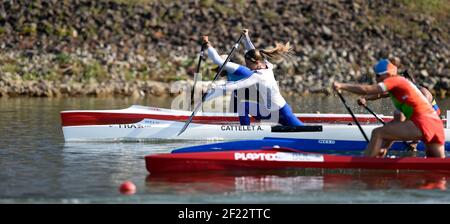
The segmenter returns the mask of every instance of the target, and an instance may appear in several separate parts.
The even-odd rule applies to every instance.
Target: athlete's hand
[[[332,87],[334,90],[339,91],[342,89],[342,83],[337,82],[333,82]]]
[[[202,36],[202,41],[204,45],[208,45],[209,43],[209,41],[208,36]]]
[[[216,88],[216,84],[212,83],[208,84],[210,85],[203,85],[202,91],[203,93],[210,92]]]
[[[213,82],[209,84],[208,89],[214,90],[217,86],[214,82]]]
[[[244,35],[248,36],[248,29],[243,29],[242,32]]]
[[[363,97],[359,98],[357,101],[358,105],[363,106],[367,106],[367,103],[365,98]]]

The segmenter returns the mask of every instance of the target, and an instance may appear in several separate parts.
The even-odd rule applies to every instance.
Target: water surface
[[[450,195],[447,189],[447,174],[424,172],[349,171],[339,170],[332,171],[312,170],[266,172],[212,173],[204,172],[193,174],[180,173],[175,175],[155,176],[149,175],[145,168],[144,156],[149,154],[167,152],[175,148],[205,143],[206,142],[172,142],[168,141],[129,143],[65,143],[62,134],[59,112],[63,110],[77,109],[119,109],[135,104],[170,108],[170,99],[152,98],[139,99],[123,98],[67,98],[57,99],[35,98],[0,98],[0,203],[187,203],[383,203],[387,202],[426,203],[450,203]],[[296,112],[347,113],[337,97],[310,96],[297,98],[286,98]],[[131,180],[136,184],[138,191],[134,196],[123,196],[118,191],[119,184],[126,180]],[[371,108],[379,113],[390,114],[393,109],[389,101],[371,103]],[[443,112],[450,107],[449,100],[439,102]],[[365,113],[357,106],[352,106],[357,113]],[[354,105],[354,98],[349,98],[349,103]]]

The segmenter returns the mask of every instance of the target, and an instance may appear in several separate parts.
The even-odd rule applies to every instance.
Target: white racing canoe
[[[65,141],[124,141],[129,140],[134,141],[163,139],[168,140],[229,140],[252,139],[261,139],[265,137],[297,138],[312,139],[318,139],[359,140],[363,138],[356,125],[340,125],[306,126],[306,128],[299,128],[296,130],[276,130],[282,126],[275,127],[267,124],[243,126],[236,124],[221,125],[213,124],[201,124],[195,123],[190,125],[186,131],[179,136],[177,134],[184,124],[184,122],[170,121],[149,119],[145,119],[139,123],[127,124],[95,125],[69,126],[63,127]],[[369,135],[376,125],[364,125],[364,129]]]
[[[336,125],[330,124],[301,127],[286,127],[289,128],[294,128],[294,130],[279,128],[281,126],[259,125],[242,126],[234,124],[223,125],[201,124],[191,124],[186,131],[179,136],[177,134],[184,124],[184,122],[179,122],[149,119],[145,119],[139,123],[129,124],[95,125],[71,126],[63,127],[65,141],[126,141],[163,140],[224,140],[261,139],[265,137],[286,138],[317,139],[327,139],[353,141],[364,141],[364,138],[356,125]],[[369,137],[373,129],[380,125],[363,125],[362,127]],[[445,129],[446,136],[450,136],[449,129]]]
[[[145,119],[139,123],[129,124],[95,125],[72,126],[63,127],[64,137],[65,141],[137,141],[161,139],[168,140],[214,140],[221,141],[225,140],[262,139],[266,137],[281,138],[320,139],[326,140],[327,139],[351,141],[364,141],[364,138],[356,125],[345,125],[329,124],[300,127],[286,127],[266,125],[256,125],[242,126],[235,124],[222,125],[206,124],[191,124],[187,130],[182,134],[177,137],[177,134],[184,124],[184,122]],[[361,126],[369,137],[373,129],[380,125],[363,125]],[[445,129],[446,139],[450,136],[450,129]]]
[[[134,105],[126,109],[110,110],[78,110],[62,111],[61,114],[62,127],[71,126],[98,125],[123,124],[130,124],[137,123],[145,119],[149,119],[171,121],[178,121],[183,122],[188,119],[192,112],[188,111],[176,110],[152,107]],[[200,112],[199,111],[194,118],[192,123],[209,124],[222,124],[239,123],[238,114],[234,113]],[[303,113],[297,113],[296,116],[302,121],[306,123],[343,123],[347,124],[353,121],[351,116],[348,114],[325,114]],[[375,117],[369,114],[356,114],[356,116],[361,123],[378,123]],[[379,115],[383,120],[388,121],[392,120],[392,116],[387,116]]]
[[[320,139],[326,142],[327,139],[350,141],[364,141],[363,136],[356,125],[342,124],[342,122],[348,123],[352,121],[350,115],[336,114],[296,114],[301,118],[308,118],[322,121],[336,121],[341,124],[332,124],[328,123],[314,126],[301,127],[294,130],[274,128],[274,124],[262,123],[253,123],[249,126],[242,126],[227,119],[237,119],[237,114],[207,113],[200,113],[197,121],[209,121],[205,123],[201,122],[193,122],[186,131],[179,136],[177,134],[190,114],[190,111],[180,111],[149,107],[133,106],[127,109],[117,110],[65,111],[61,112],[64,138],[66,142],[81,141],[136,141],[159,140],[210,140],[215,141],[253,139],[262,139],[266,137],[283,138],[316,139]],[[379,126],[379,124],[361,125],[369,137],[374,128]],[[369,121],[375,118],[371,115],[358,115],[358,120]],[[445,129],[446,137],[450,136],[449,129]],[[384,116],[387,121],[392,118]]]

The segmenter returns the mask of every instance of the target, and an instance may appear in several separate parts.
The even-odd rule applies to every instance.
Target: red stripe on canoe
[[[179,121],[183,122],[187,120],[189,116],[177,115],[167,115],[145,114],[123,113],[114,113],[92,112],[77,112],[69,113],[61,113],[62,126],[71,126],[94,125],[126,124],[137,123],[145,119],[152,119],[174,121]],[[239,123],[239,117],[207,116],[196,116],[193,120],[194,123],[207,124],[228,124],[231,122]],[[306,123],[344,123],[353,122],[352,117],[297,117],[302,121]],[[373,117],[360,117],[357,121],[364,123],[375,123],[378,121]],[[392,119],[383,119],[387,122]],[[256,120],[252,118],[252,123]]]
[[[218,152],[208,152],[186,153],[149,155],[145,157],[146,165],[147,170],[151,173],[178,172],[204,171],[225,170],[252,170],[256,169],[261,170],[287,169],[294,168],[316,168],[339,169],[380,169],[395,170],[399,169],[416,170],[443,170],[450,171],[450,158],[416,158],[412,157],[396,158],[378,158],[349,156],[327,155],[312,153],[289,152],[284,149],[271,149],[267,150],[249,150]]]

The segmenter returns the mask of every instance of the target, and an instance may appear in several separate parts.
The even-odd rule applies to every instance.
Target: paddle
[[[242,32],[238,40],[233,47],[231,51],[227,57],[224,62],[220,67],[212,81],[213,84],[217,79],[219,76],[219,75],[225,67],[225,66],[229,61],[233,55],[235,51],[238,47],[244,35]],[[205,91],[207,92],[202,95],[201,103],[200,101],[195,107],[194,110],[182,128],[178,133],[177,136],[178,136],[184,132],[191,122],[193,118],[198,111],[201,107],[201,106],[209,92],[210,91]]]
[[[197,81],[197,77],[200,72],[200,68],[202,60],[204,56],[204,50],[206,46],[205,44],[202,44],[198,62],[196,69],[196,73],[194,75],[194,83],[191,92],[191,102],[190,106],[191,108],[194,101],[194,96],[195,88]]]
[[[359,123],[357,119],[350,108],[347,104],[346,101],[342,95],[337,89],[336,91],[339,97],[343,103],[347,110],[350,114],[352,117],[354,121],[357,125],[362,134],[367,142],[369,142],[369,140],[367,136]]]
[[[375,117],[378,121],[384,125],[386,124],[381,118],[368,107],[365,105],[363,105],[364,108]]]
[[[381,118],[368,107],[365,105],[363,105],[364,108],[375,117],[378,121],[384,125],[386,124]],[[402,141],[402,142],[405,146],[407,149],[407,151],[413,151],[415,150],[413,146],[409,143],[405,141]]]

